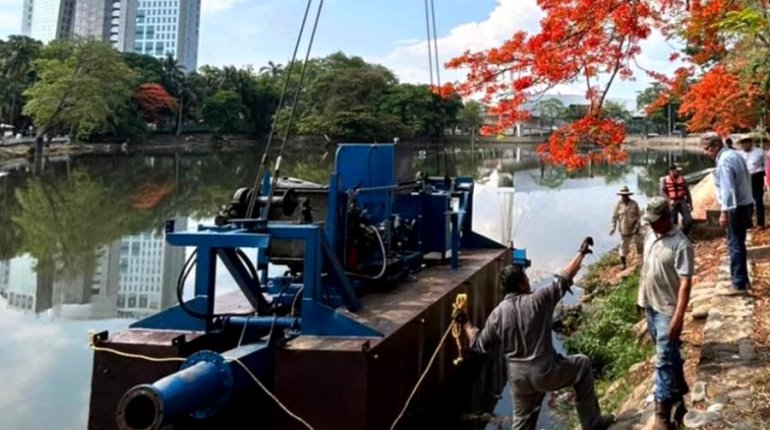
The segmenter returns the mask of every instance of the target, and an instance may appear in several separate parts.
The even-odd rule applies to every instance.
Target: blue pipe
[[[246,325],[249,329],[268,330],[274,327],[277,328],[286,329],[299,330],[301,326],[301,322],[300,318],[294,317],[234,317],[236,316],[227,318],[225,323],[226,327],[242,329]]]
[[[156,430],[194,413],[198,416],[205,417],[208,410],[216,410],[229,399],[233,384],[233,376],[230,366],[221,355],[211,352],[201,352],[190,357],[182,366],[181,370],[150,384],[139,385],[129,390],[120,401],[117,412],[118,427],[122,430],[134,430],[143,429]]]

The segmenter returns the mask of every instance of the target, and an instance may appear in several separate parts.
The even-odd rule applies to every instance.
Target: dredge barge
[[[443,398],[460,379],[475,379],[479,358],[456,363],[457,349],[452,341],[437,350],[451,324],[452,303],[460,292],[469,296],[469,315],[480,325],[501,298],[498,275],[501,268],[512,261],[527,264],[523,250],[514,250],[472,231],[474,182],[471,178],[427,177],[410,172],[411,158],[398,144],[340,144],[328,187],[294,180],[275,180],[267,173],[259,189],[239,189],[211,226],[200,226],[194,231],[176,231],[171,221],[166,227],[166,239],[169,245],[194,248],[179,280],[178,305],[135,323],[126,332],[93,334],[94,357],[89,429],[162,429],[241,428],[390,429],[425,371],[414,405],[422,405],[425,399]],[[217,295],[218,264],[233,278],[240,291]],[[184,280],[194,271],[194,298],[183,301]],[[284,274],[270,277],[269,273],[280,267]],[[433,365],[427,369],[435,350],[437,354]],[[490,390],[501,390],[503,380]],[[407,418],[399,428],[409,427]]]

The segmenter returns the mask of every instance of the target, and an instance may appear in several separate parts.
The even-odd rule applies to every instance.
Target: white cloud
[[[247,0],[202,0],[201,10],[202,14],[210,14],[228,10],[236,6],[237,4],[245,2]]]
[[[539,22],[543,15],[535,0],[497,0],[497,5],[485,21],[466,23],[454,28],[446,35],[438,39],[439,54],[442,64],[468,50],[477,51],[498,46],[519,30],[534,32],[539,31]],[[403,82],[428,83],[430,78],[428,67],[427,41],[423,39],[418,41],[397,41],[386,57],[371,59],[388,67],[396,73]],[[639,65],[649,70],[670,74],[678,67],[678,63],[671,63],[668,56],[677,49],[667,43],[661,34],[656,33],[642,44],[643,51],[636,60]],[[650,78],[641,69],[635,69],[635,81],[615,81],[610,92],[611,97],[635,98],[637,90],[641,90],[649,84]],[[585,94],[585,82],[580,82],[570,85],[558,85],[552,92],[564,94]],[[441,67],[442,82],[460,80],[464,78],[464,71],[448,71]]]

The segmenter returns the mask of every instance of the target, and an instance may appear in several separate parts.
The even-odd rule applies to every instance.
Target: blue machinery
[[[362,307],[360,297],[420,271],[426,265],[448,262],[456,270],[461,248],[503,248],[498,244],[472,231],[473,179],[411,177],[404,165],[412,160],[401,155],[396,144],[372,145],[346,144],[339,147],[328,187],[296,182],[278,184],[272,202],[259,198],[261,216],[256,220],[242,219],[250,190],[239,190],[228,207],[224,207],[215,226],[199,226],[197,231],[177,232],[171,222],[167,226],[167,242],[174,246],[192,247],[196,250],[180,276],[178,298],[188,273],[195,269],[195,298],[132,325],[137,329],[205,332],[211,336],[241,334],[238,346],[222,353],[203,351],[190,355],[178,371],[154,383],[134,387],[121,398],[116,417],[121,429],[156,429],[186,417],[205,418],[216,414],[245,383],[254,384],[245,371],[245,367],[269,387],[274,369],[272,349],[282,341],[299,335],[335,338],[380,338],[382,333],[350,317],[342,308],[354,313]],[[247,313],[216,313],[216,271],[218,258],[230,274],[253,309]],[[513,250],[514,263],[529,265],[524,250]],[[282,276],[268,278],[268,266],[288,268]],[[266,190],[270,183],[266,177],[261,195],[273,195]]]

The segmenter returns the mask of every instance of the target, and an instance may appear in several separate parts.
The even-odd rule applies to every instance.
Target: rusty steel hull
[[[331,338],[300,336],[276,349],[274,381],[263,381],[274,386],[275,394],[288,408],[311,424],[316,430],[337,429],[388,429],[405,402],[451,321],[452,304],[459,293],[467,293],[469,297],[469,316],[479,326],[501,299],[498,273],[510,258],[509,251],[504,249],[463,251],[459,269],[453,272],[446,264],[430,267],[420,273],[417,280],[403,283],[387,291],[370,293],[361,298],[364,309],[350,316],[384,334],[381,339]],[[458,355],[454,340],[450,335],[422,384],[400,428],[433,427],[445,420],[456,428],[460,413],[489,411],[504,384],[504,365],[498,353],[488,357],[469,357],[460,367],[451,363]],[[157,363],[123,357],[107,352],[95,352],[88,429],[116,429],[115,411],[122,395],[134,385],[153,382],[178,370],[179,362]],[[219,336],[159,331],[128,330],[111,336],[99,345],[121,351],[159,357],[186,357],[195,352],[206,349],[225,352],[239,340]],[[291,429],[305,428],[286,414],[255,386],[232,399],[224,412],[207,421],[191,420],[175,425],[173,429],[242,428],[244,423],[258,423],[261,428]],[[221,300],[225,310],[244,309],[238,297]]]
[[[386,336],[380,340],[338,340],[325,338],[299,337],[276,352],[276,392],[292,411],[296,411],[318,430],[347,428],[354,429],[388,429],[402,407],[451,321],[452,305],[458,293],[469,294],[469,315],[480,326],[501,298],[498,276],[500,269],[509,258],[506,250],[480,250],[465,253],[460,270],[454,271],[442,265],[421,273],[419,281],[402,285],[391,291],[364,297],[364,311],[354,315],[356,319],[383,332]],[[450,404],[473,394],[471,382],[477,372],[469,372],[470,367],[478,368],[478,362],[456,367],[453,363],[458,351],[451,336],[424,381],[414,401],[417,410],[428,409],[437,404]],[[280,415],[279,428],[301,428],[287,416]],[[462,391],[452,392],[450,385]]]

